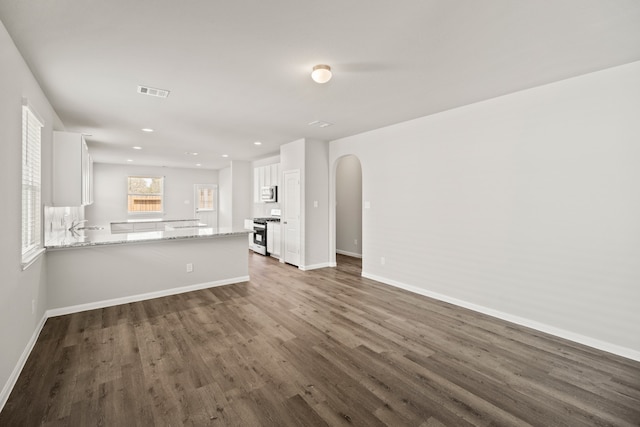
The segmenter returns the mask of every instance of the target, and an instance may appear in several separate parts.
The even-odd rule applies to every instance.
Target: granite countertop
[[[118,233],[114,234],[109,231],[107,226],[107,229],[99,230],[81,230],[77,232],[63,231],[56,233],[48,233],[45,237],[45,249],[56,249],[86,247],[102,245],[108,245],[147,242],[153,242],[169,240],[185,239],[212,238],[237,235],[246,235],[254,231],[241,228],[217,228],[203,227],[181,228],[163,231],[150,231],[126,233]]]

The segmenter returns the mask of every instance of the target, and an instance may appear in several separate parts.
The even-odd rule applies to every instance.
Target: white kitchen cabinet
[[[273,256],[279,258],[281,253],[281,226],[280,222],[271,221],[267,221],[267,252]]]
[[[54,206],[68,206],[72,207],[89,205],[93,203],[93,162],[82,134],[78,133],[55,131],[53,139],[53,192],[52,197]]]
[[[261,203],[261,188],[271,186],[279,186],[280,163],[275,164],[267,165],[254,168],[254,203]]]
[[[275,186],[279,186],[279,174],[280,164],[279,163],[275,164],[269,165],[269,171],[270,175],[271,183],[270,185]]]

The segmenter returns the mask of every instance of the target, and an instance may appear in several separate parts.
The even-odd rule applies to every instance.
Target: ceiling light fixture
[[[320,64],[315,66],[314,65],[311,75],[312,78],[316,83],[323,84],[327,82],[332,78],[332,74],[330,66],[322,64]]]
[[[133,146],[132,148],[135,150],[140,150],[143,148],[139,146]]]
[[[255,144],[254,145],[258,146],[263,144],[261,143],[263,142],[257,141],[253,143]]]
[[[149,133],[154,132],[154,129],[148,128],[143,128],[141,129],[144,133],[145,132]]]
[[[230,156],[228,154],[224,154],[220,157],[227,158]]]

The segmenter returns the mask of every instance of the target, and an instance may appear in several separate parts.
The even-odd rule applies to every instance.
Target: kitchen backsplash
[[[271,209],[280,209],[280,203],[254,203],[253,214],[253,218],[262,217],[271,217]]]
[[[66,231],[70,228],[74,221],[77,222],[84,219],[84,207],[60,207],[44,206],[44,227],[45,235],[62,231]]]

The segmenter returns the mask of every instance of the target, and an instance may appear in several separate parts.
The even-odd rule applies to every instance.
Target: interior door
[[[300,181],[300,170],[294,170],[283,172],[284,186],[284,217],[283,221],[284,233],[284,262],[297,266],[301,265],[300,264],[301,231],[300,226],[301,200]]]
[[[211,184],[196,184],[194,187],[194,215],[199,221],[201,223],[205,224],[210,227],[217,228],[218,226],[217,201],[218,196],[217,185]]]

